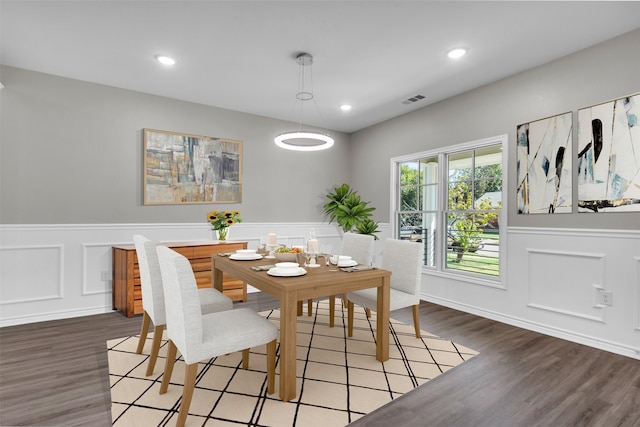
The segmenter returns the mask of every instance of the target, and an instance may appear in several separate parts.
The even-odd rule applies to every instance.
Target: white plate
[[[266,273],[272,276],[285,277],[291,277],[300,276],[305,274],[308,272],[303,268],[299,267],[297,270],[285,271],[281,271],[276,268],[272,268]]]
[[[342,260],[342,263],[340,264],[347,263],[353,261],[351,258],[352,257],[348,257],[348,260],[343,258],[346,258],[347,256],[343,256],[345,255],[341,256]],[[331,256],[329,259],[331,264],[336,264],[338,259],[337,256]]]
[[[237,254],[237,253],[229,256],[230,259],[235,260],[258,260],[263,258],[264,257],[260,254],[255,254],[247,256],[248,255],[242,254]]]
[[[357,265],[358,264],[357,261],[353,260],[349,260],[347,261],[341,261],[338,265],[338,267],[352,267]]]

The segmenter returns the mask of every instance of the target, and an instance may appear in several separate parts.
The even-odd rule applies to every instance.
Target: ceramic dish
[[[296,270],[291,269],[281,270],[280,271],[277,267],[269,270],[268,270],[267,274],[272,275],[270,276],[287,277],[292,277],[304,275],[308,272],[303,268],[300,268],[300,267]]]
[[[340,260],[339,264],[338,262],[338,267],[352,267],[357,265],[358,264],[357,261],[353,260]]]
[[[248,255],[242,254],[238,254],[236,253],[229,256],[229,259],[236,260],[244,260],[248,261],[253,260],[258,260],[263,258],[264,257],[260,254],[246,254]]]
[[[340,255],[341,264],[345,262],[345,261],[349,261],[352,260],[352,256]],[[329,259],[332,264],[336,264],[338,260],[338,256],[334,256],[336,255],[332,256]]]

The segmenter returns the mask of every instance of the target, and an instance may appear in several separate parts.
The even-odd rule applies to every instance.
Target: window
[[[424,267],[437,273],[462,275],[496,282],[500,281],[500,231],[499,220],[503,205],[502,195],[503,169],[503,149],[506,145],[506,135],[469,143],[434,151],[415,154],[392,159],[394,175],[393,195],[394,221],[393,225],[397,238],[420,242],[424,245]]]

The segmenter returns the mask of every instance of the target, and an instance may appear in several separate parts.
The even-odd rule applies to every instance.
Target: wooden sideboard
[[[113,278],[113,308],[123,312],[129,317],[143,313],[139,268],[134,245],[112,246]],[[197,284],[199,288],[212,287],[211,260],[211,254],[234,252],[239,249],[247,249],[247,242],[181,242],[179,243],[163,243],[163,245],[171,248],[189,259],[193,269]],[[247,286],[245,282],[225,275],[223,285],[223,293],[235,301],[246,301],[247,293]]]

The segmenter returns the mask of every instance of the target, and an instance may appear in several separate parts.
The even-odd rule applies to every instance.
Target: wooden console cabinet
[[[123,312],[129,317],[143,313],[139,268],[134,245],[112,246],[113,278],[113,308]],[[198,288],[212,287],[211,260],[211,254],[234,252],[239,249],[247,249],[247,242],[213,242],[209,243],[197,242],[183,242],[179,243],[162,243],[166,246],[187,257],[192,265]],[[247,293],[247,286],[245,282],[225,275],[223,285],[223,293],[235,301],[246,301]]]

